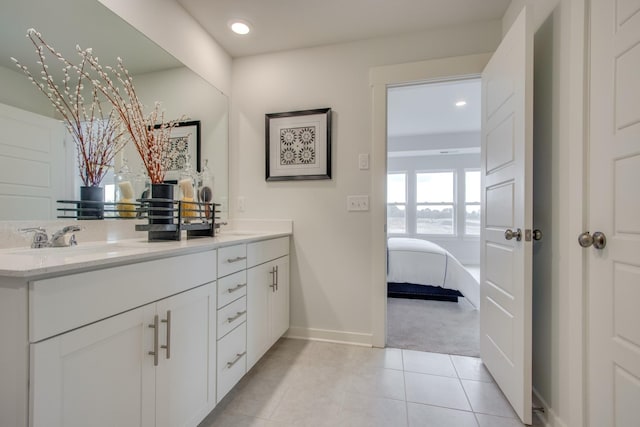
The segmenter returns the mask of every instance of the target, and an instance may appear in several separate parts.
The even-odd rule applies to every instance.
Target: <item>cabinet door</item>
[[[159,339],[161,348],[156,380],[156,426],[196,426],[215,405],[215,345],[216,341],[215,334],[216,292],[215,281],[211,283],[157,302],[157,313],[161,319]],[[213,372],[213,377],[208,376]]]
[[[251,268],[247,270],[247,371],[251,368],[269,348],[270,344],[270,332],[268,308],[270,295],[273,291],[273,276],[271,273],[275,264],[271,263],[267,263]]]
[[[270,310],[271,340],[269,346],[273,345],[289,328],[290,312],[289,304],[290,296],[289,273],[289,257],[288,256],[275,260],[276,274],[276,291],[270,294]]]
[[[31,409],[31,426],[63,427],[83,426],[153,426],[155,422],[155,371],[152,357],[147,353],[153,349],[153,331],[148,325],[155,312],[155,304],[151,304],[31,345]]]

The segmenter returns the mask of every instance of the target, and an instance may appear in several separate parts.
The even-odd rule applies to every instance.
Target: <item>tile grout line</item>
[[[406,383],[406,375],[404,359],[404,349],[401,349],[401,358],[403,377],[403,383],[405,402],[404,400],[405,405],[405,409],[406,423],[407,426],[410,427],[410,420],[408,406],[408,399]]]
[[[477,425],[479,426],[480,424],[475,411],[469,397],[467,392],[461,379],[452,357],[449,353],[449,358],[453,366],[457,376],[457,379],[461,386],[466,398]]]

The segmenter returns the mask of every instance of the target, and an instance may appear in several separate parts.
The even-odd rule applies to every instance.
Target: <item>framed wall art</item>
[[[165,182],[176,184],[181,173],[185,167],[188,157],[194,170],[201,171],[201,131],[200,133],[201,122],[199,121],[189,121],[179,122],[171,131],[168,151],[165,155],[166,169]],[[159,128],[160,124],[154,127]]]
[[[265,114],[266,158],[266,181],[331,179],[331,108],[322,108],[310,110]]]

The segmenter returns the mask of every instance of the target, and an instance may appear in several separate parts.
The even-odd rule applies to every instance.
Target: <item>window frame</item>
[[[408,217],[409,195],[409,171],[394,171],[392,172],[387,172],[387,204],[386,202],[387,210],[387,234],[398,235],[406,235],[410,234],[410,222]],[[389,202],[388,199],[389,175],[404,175],[404,191],[405,193],[404,198],[405,202]],[[390,231],[389,224],[389,220],[388,211],[390,206],[400,206],[404,207],[404,232]]]
[[[414,212],[415,217],[414,226],[414,234],[420,236],[432,236],[440,238],[454,238],[458,236],[457,203],[457,170],[452,168],[438,168],[436,169],[425,169],[415,170],[413,174],[413,178],[415,182],[413,198]],[[451,173],[452,177],[452,202],[418,202],[418,174],[435,174],[437,173]],[[418,231],[418,211],[421,206],[452,206],[452,233],[440,233],[436,234],[432,233],[422,233]]]

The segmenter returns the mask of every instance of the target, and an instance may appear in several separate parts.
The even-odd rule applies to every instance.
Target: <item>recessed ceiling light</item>
[[[245,22],[237,20],[230,22],[229,26],[230,26],[231,30],[237,34],[241,35],[245,35],[249,33],[250,29],[249,25]]]
[[[462,107],[466,105],[467,103],[466,101],[462,100],[457,102],[454,104],[458,107]]]

